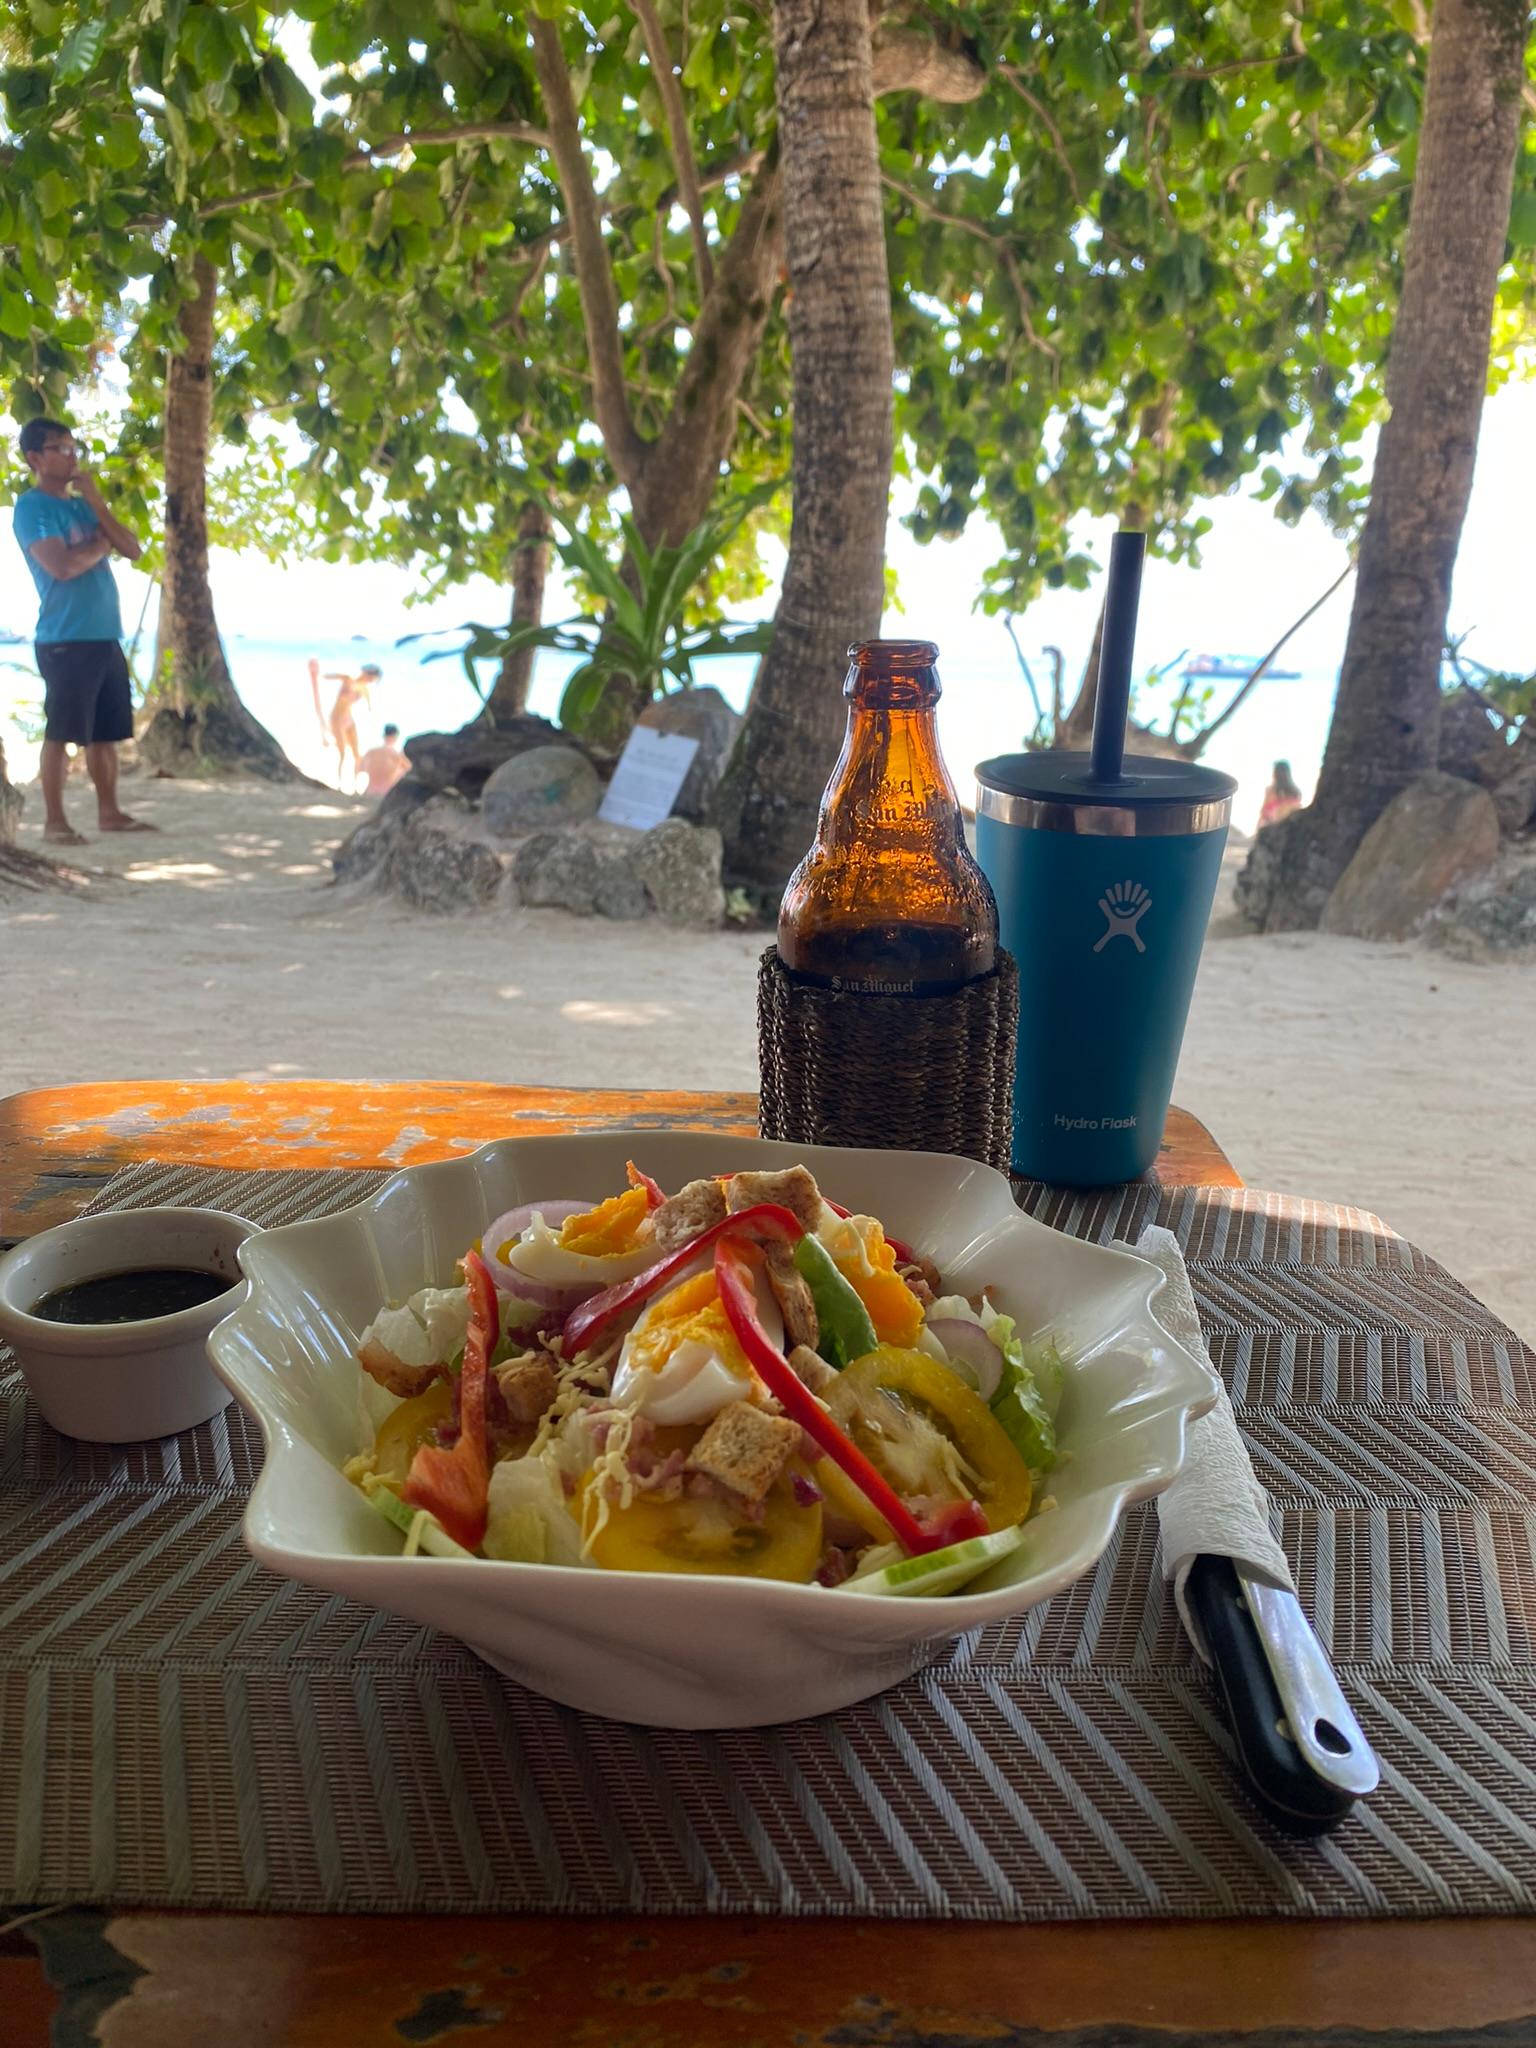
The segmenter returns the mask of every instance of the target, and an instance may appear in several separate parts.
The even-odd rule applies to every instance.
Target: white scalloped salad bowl
[[[600,1134],[503,1140],[456,1160],[406,1169],[352,1210],[263,1232],[240,1248],[250,1295],[209,1339],[213,1367],[261,1425],[267,1454],[244,1517],[247,1547],[269,1570],[454,1634],[501,1671],[554,1700],[621,1720],[678,1728],[757,1726],[835,1710],[907,1678],[964,1631],[1031,1608],[1081,1578],[1101,1556],[1125,1507],[1165,1489],[1181,1467],[1187,1423],[1215,1401],[1210,1372],[1161,1326],[1153,1306],[1166,1281],[1149,1261],[1057,1233],[1018,1212],[1005,1176],[968,1160],[920,1153],[807,1147],[643,1126]],[[401,1538],[339,1469],[362,1446],[356,1344],[382,1304],[452,1280],[455,1262],[494,1216],[534,1198],[600,1198],[623,1185],[628,1157],[671,1190],[698,1176],[806,1164],[831,1200],[875,1217],[935,1261],[949,1290],[972,1293],[984,1285],[1025,1336],[1053,1333],[1067,1363],[1049,1505],[1026,1524],[1021,1545],[963,1592],[944,1597],[877,1597],[847,1589],[719,1576],[685,1576],[401,1554]]]

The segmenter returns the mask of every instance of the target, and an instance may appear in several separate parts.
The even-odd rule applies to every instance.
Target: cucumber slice
[[[1022,1527],[1016,1526],[965,1540],[922,1555],[906,1557],[871,1574],[854,1577],[839,1589],[881,1595],[942,1595],[956,1590],[1015,1549],[1022,1540]]]
[[[412,1508],[387,1486],[376,1485],[364,1489],[369,1502],[395,1527],[404,1535],[408,1536],[419,1512]],[[424,1553],[447,1558],[473,1558],[474,1554],[453,1540],[434,1518],[428,1514],[422,1522],[418,1548]]]

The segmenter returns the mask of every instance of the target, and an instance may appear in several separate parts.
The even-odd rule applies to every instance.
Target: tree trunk
[[[1314,803],[1289,823],[1262,928],[1272,931],[1314,928],[1331,891],[1371,824],[1408,782],[1437,765],[1440,704],[1439,676],[1451,579],[1470,489],[1487,373],[1494,292],[1505,249],[1519,127],[1527,22],[1526,0],[1436,0],[1400,299],[1385,382],[1390,411],[1381,431],[1359,556],[1357,586],[1330,733]]]
[[[0,739],[0,848],[14,845],[24,801],[22,794],[8,779],[3,739]]]
[[[172,708],[159,711],[143,737],[141,752],[150,764],[169,773],[196,774],[234,770],[279,781],[299,776],[276,742],[239,702],[229,672],[214,611],[209,577],[206,505],[206,476],[212,404],[213,336],[218,273],[201,253],[193,260],[197,294],[181,308],[180,324],[187,346],[168,363],[164,437],[166,568],[156,649],[167,664]]]
[[[547,514],[539,503],[530,499],[520,510],[517,544],[512,554],[512,627],[541,625],[550,553],[550,528]],[[530,646],[506,653],[486,708],[492,724],[506,724],[526,712],[536,649]]]
[[[863,0],[776,0],[774,14],[793,377],[793,517],[789,559],[771,646],[760,667],[744,727],[717,797],[716,814],[725,836],[727,872],[764,893],[778,890],[811,841],[822,789],[835,760],[846,720],[840,687],[848,644],[877,634],[884,602],[884,549],[893,437],[893,344],[879,165],[874,123],[869,12]]]

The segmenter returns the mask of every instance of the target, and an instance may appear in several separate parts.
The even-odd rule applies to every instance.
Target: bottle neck
[[[933,695],[925,704],[909,701],[903,706],[870,703],[863,689],[852,692],[843,747],[822,799],[817,838],[825,848],[866,840],[903,841],[915,844],[964,844],[958,798],[938,744]]]

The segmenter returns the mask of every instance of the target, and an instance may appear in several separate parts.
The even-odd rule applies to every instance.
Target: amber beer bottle
[[[815,842],[789,881],[780,908],[776,946],[783,965],[814,985],[837,990],[929,995],[950,992],[994,970],[999,922],[991,887],[967,847],[958,799],[938,746],[934,711],[941,692],[932,642],[875,640],[852,646],[843,691],[850,707],[844,745],[822,799]]]

